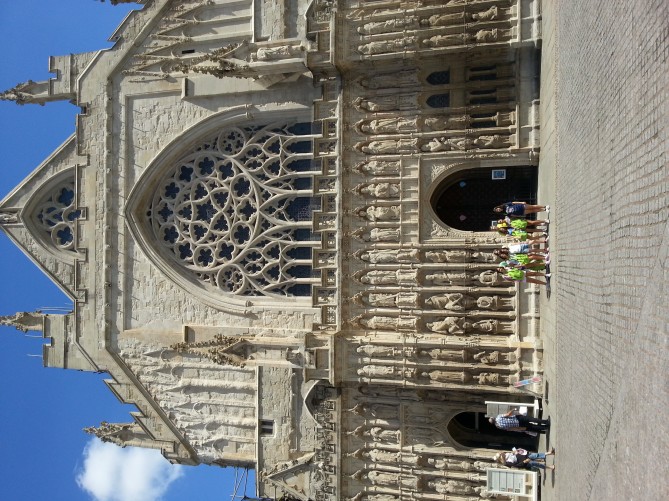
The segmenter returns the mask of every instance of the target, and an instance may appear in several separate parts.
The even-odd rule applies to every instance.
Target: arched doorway
[[[496,205],[513,200],[536,203],[537,183],[537,169],[533,166],[505,168],[501,167],[468,169],[457,172],[443,180],[435,190],[430,201],[432,207],[439,220],[450,227],[465,231],[488,231],[495,216],[492,210]]]
[[[521,432],[511,432],[500,430],[490,423],[484,413],[478,412],[462,412],[453,417],[447,427],[449,433],[453,440],[463,446],[471,448],[481,448],[501,450],[507,450],[513,447],[521,447],[531,450],[536,450],[538,443],[538,438]]]

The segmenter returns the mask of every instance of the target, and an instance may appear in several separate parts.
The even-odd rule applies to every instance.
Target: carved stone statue
[[[473,464],[466,460],[456,459],[443,457],[445,458],[431,458],[427,459],[427,463],[431,466],[437,469],[445,470],[464,471],[470,471],[475,469]]]
[[[354,497],[348,498],[348,501],[399,501],[400,498],[396,496],[388,494],[373,494],[358,493]]]
[[[357,354],[365,355],[369,357],[389,357],[393,358],[402,354],[401,350],[394,346],[370,345],[360,345],[356,350]]]
[[[270,61],[297,57],[302,55],[305,50],[305,46],[285,45],[274,47],[266,47],[260,48],[256,51],[255,58],[259,61]]]
[[[423,39],[422,44],[427,47],[446,47],[451,46],[464,45],[473,40],[473,36],[468,33],[455,33],[449,34],[435,35],[429,38]]]
[[[509,285],[502,277],[502,275],[497,272],[490,270],[486,270],[478,275],[477,279],[482,285],[487,286],[495,286],[504,284]]]
[[[368,429],[363,425],[350,432],[347,432],[347,435],[354,435],[362,438],[369,437],[374,441],[390,443],[398,443],[401,435],[400,430],[387,430],[381,427],[375,426]]]
[[[508,148],[514,145],[514,144],[510,136],[494,135],[484,135],[479,137],[474,140],[475,146],[479,148],[491,149],[496,148]]]
[[[417,270],[371,270],[364,272],[358,272],[353,276],[361,283],[375,285],[417,285]]]
[[[420,146],[420,151],[431,153],[443,151],[450,151],[452,148],[448,138],[433,138],[428,142]]]
[[[414,16],[401,16],[399,17],[377,22],[369,22],[357,28],[357,32],[364,35],[378,34],[402,31],[409,29],[415,29],[418,25],[418,19]]]
[[[16,213],[0,213],[0,225],[3,224],[9,224],[18,222],[18,217]]]
[[[416,132],[417,128],[417,118],[395,117],[392,118],[387,118],[368,120],[361,120],[356,125],[356,130],[363,134],[395,134]]]
[[[374,176],[394,176],[399,175],[401,166],[399,161],[371,160],[373,161],[363,162],[360,163],[354,168],[362,174]]]
[[[424,372],[420,375],[423,377],[428,378],[432,381],[438,382],[460,384],[465,382],[465,374],[461,371],[448,371],[435,370],[428,372]]]
[[[445,349],[436,348],[432,349],[422,349],[418,351],[419,356],[426,356],[431,358],[435,360],[444,360],[456,362],[466,362],[467,354],[465,350],[453,350]]]
[[[361,416],[368,415],[380,419],[398,419],[398,410],[399,410],[397,406],[381,404],[376,404],[358,403],[351,409],[348,410]]]
[[[498,296],[482,296],[476,299],[476,304],[477,308],[483,309],[496,310],[498,309]]]
[[[415,48],[417,40],[415,36],[408,36],[390,40],[376,41],[364,44],[358,46],[357,51],[361,54],[366,55],[370,55],[402,51]]]
[[[355,253],[355,257],[363,261],[376,264],[383,263],[416,263],[420,261],[418,251],[414,249],[381,249],[377,250],[369,250],[359,251]]]
[[[516,354],[512,352],[508,353],[501,353],[496,350],[494,351],[484,351],[474,354],[472,358],[479,363],[489,365],[495,365],[501,363],[512,363],[516,362],[517,358]]]
[[[395,473],[383,472],[375,470],[368,471],[366,470],[361,470],[351,475],[351,477],[360,481],[370,483],[374,485],[381,486],[400,488],[415,490],[418,488],[418,480],[415,476],[409,475],[402,475]]]
[[[421,19],[420,22],[421,26],[430,27],[435,27],[446,26],[463,23],[465,20],[465,16],[464,12],[458,12],[454,13],[448,13],[436,14],[429,17]]]
[[[360,152],[368,154],[380,154],[414,153],[417,149],[418,141],[417,139],[386,139],[357,143],[354,147]]]
[[[362,77],[359,82],[361,86],[370,89],[393,88],[409,87],[422,85],[416,72],[412,70],[406,70],[393,73],[384,73],[376,75],[372,78]]]
[[[410,107],[405,103],[411,103],[415,108],[416,99],[416,95],[412,94],[392,94],[394,95],[377,96],[372,99],[359,97],[354,100],[353,103],[354,107],[361,111],[377,112],[388,111],[394,111],[400,109]]]
[[[467,323],[463,317],[446,317],[442,320],[433,322],[427,322],[426,325],[432,332],[446,332],[453,335],[464,334],[467,329]]]
[[[410,378],[415,376],[416,370],[414,369],[403,369],[402,367],[390,366],[366,365],[356,371],[359,376],[371,378]]]
[[[432,262],[438,263],[461,262],[466,262],[468,257],[471,255],[471,252],[466,250],[446,250],[442,251],[428,251],[425,253],[425,257]]]
[[[464,272],[438,272],[431,274],[427,274],[425,277],[427,281],[431,282],[432,285],[466,285],[471,282],[471,278]]]
[[[497,6],[492,6],[486,10],[475,13],[472,14],[472,19],[476,21],[490,21],[495,20],[499,18],[499,11]]]
[[[43,319],[46,315],[39,312],[19,312],[15,314],[7,316],[0,316],[0,325],[12,326],[18,330],[23,332],[34,331],[43,331]]]
[[[433,131],[454,130],[466,129],[472,122],[471,118],[467,115],[453,115],[455,116],[433,117],[425,118],[424,123],[427,128]]]
[[[355,213],[361,218],[372,222],[379,221],[392,221],[400,219],[400,205],[384,206],[376,206],[372,205],[370,206],[360,207],[355,209]]]
[[[445,309],[455,311],[462,311],[471,308],[475,302],[471,297],[461,293],[445,293],[447,294],[436,295],[426,299],[425,304],[438,309]]]
[[[358,304],[379,307],[408,308],[418,308],[418,294],[410,292],[402,292],[393,294],[387,293],[373,293],[363,292],[355,295],[353,301]]]
[[[376,198],[397,198],[400,194],[400,183],[390,183],[384,182],[382,183],[365,183],[356,186],[353,190],[361,195]]]
[[[461,481],[441,479],[427,481],[427,487],[441,494],[462,494],[466,495],[483,493],[484,489],[483,487],[475,487],[467,482]]]
[[[368,231],[364,228],[360,228],[350,233],[350,235],[364,242],[384,242],[382,241],[397,242],[400,240],[400,228],[373,228]]]
[[[487,385],[491,386],[508,385],[509,383],[509,377],[501,374],[495,373],[483,372],[473,377],[477,380],[479,385]]]
[[[514,332],[513,324],[509,322],[505,322],[496,320],[489,319],[487,320],[482,320],[471,324],[471,329],[487,333],[498,334],[503,333],[510,334]]]
[[[358,324],[363,328],[375,330],[388,330],[392,331],[401,330],[416,330],[417,319],[413,317],[393,317],[376,315],[371,317],[359,317],[356,319]]]

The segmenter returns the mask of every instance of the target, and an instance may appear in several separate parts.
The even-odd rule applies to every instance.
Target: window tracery
[[[81,210],[76,207],[75,200],[76,200],[75,193],[74,180],[70,179],[57,185],[51,192],[47,199],[38,206],[35,212],[35,220],[40,229],[47,233],[51,242],[59,249],[75,252],[74,226],[75,220],[81,216]]]
[[[149,215],[154,235],[176,261],[192,272],[201,280],[226,292],[249,296],[310,296],[313,272],[311,266],[312,247],[319,245],[312,233],[312,212],[320,208],[320,200],[312,195],[312,177],[314,166],[312,155],[313,146],[311,122],[288,125],[226,127],[177,162],[166,178],[160,183],[151,203]]]

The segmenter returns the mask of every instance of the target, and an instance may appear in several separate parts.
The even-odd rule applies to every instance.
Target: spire
[[[29,103],[37,103],[44,106],[44,101],[37,97],[46,90],[48,92],[48,82],[36,82],[29,80],[26,82],[20,83],[10,89],[0,93],[0,100],[14,101],[16,104],[21,105]],[[42,87],[47,87],[46,89]]]
[[[7,316],[0,316],[0,325],[12,326],[23,332],[34,331],[43,331],[43,320],[46,315],[38,311],[36,312],[17,312],[16,314]]]

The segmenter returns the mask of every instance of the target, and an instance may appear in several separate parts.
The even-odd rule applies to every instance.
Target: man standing
[[[537,432],[545,432],[550,426],[550,419],[544,420],[519,414],[517,409],[513,409],[505,414],[500,414],[496,417],[488,419],[490,423],[495,425],[497,428],[508,431],[523,432],[528,432],[533,435]]]

